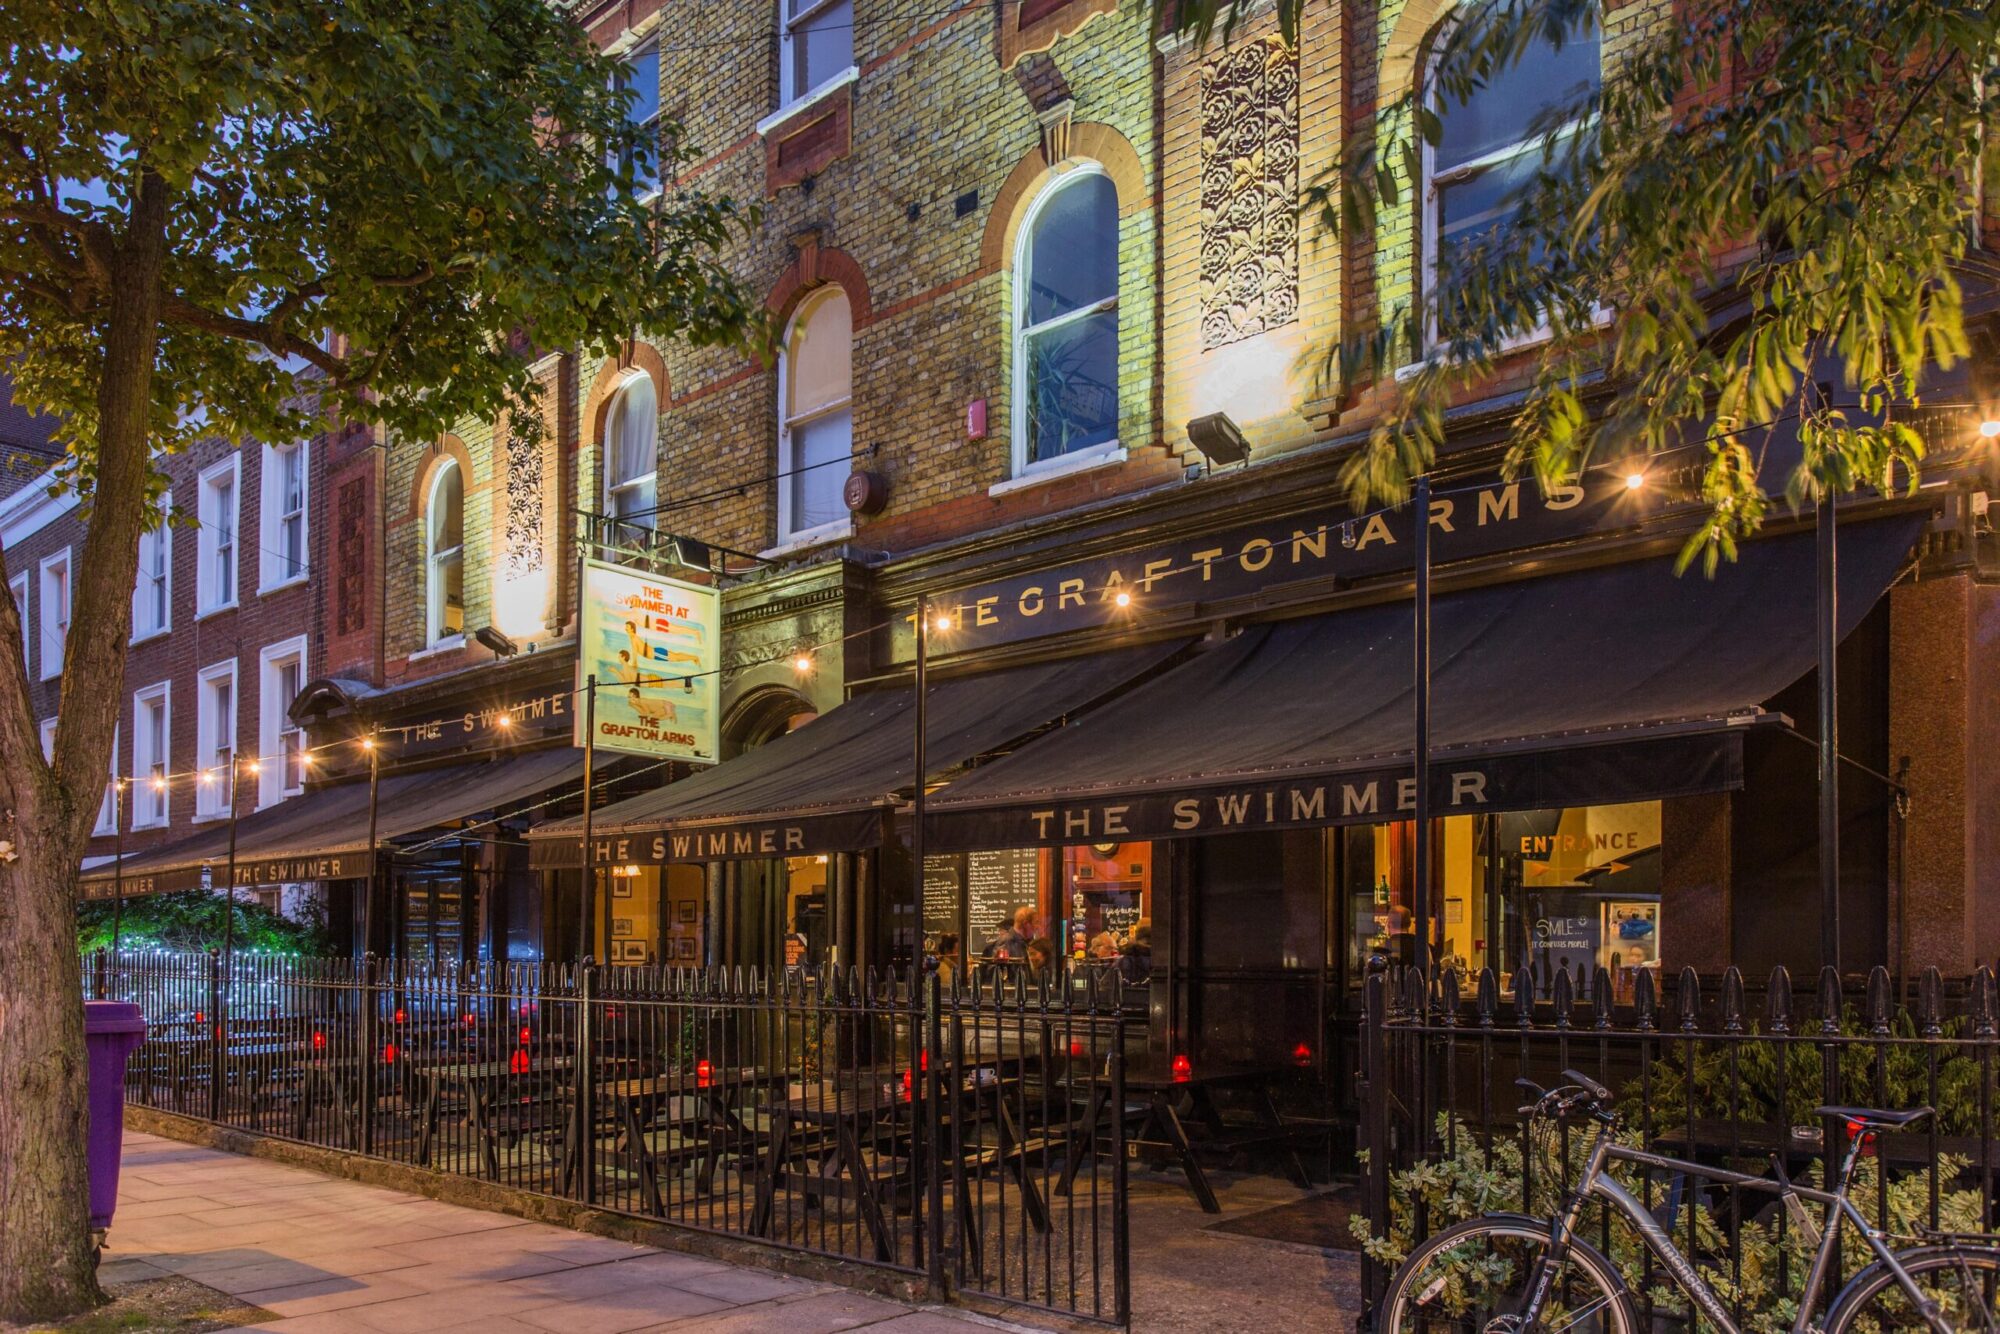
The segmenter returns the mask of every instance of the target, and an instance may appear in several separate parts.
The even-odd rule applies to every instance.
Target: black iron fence
[[[513,964],[456,968],[411,963],[145,952],[95,955],[87,975],[97,996],[140,1004],[149,1034],[128,1065],[127,1100],[232,1127],[457,1174],[674,1224],[926,1277],[935,1294],[971,1293],[1113,1324],[1130,1323],[1124,1134],[1124,1083],[1128,1025],[1114,975],[1090,970],[1050,982],[998,970],[959,990],[923,973],[789,972]]]
[[[1363,1262],[1364,1329],[1401,1256],[1430,1233],[1472,1214],[1501,1209],[1548,1215],[1578,1169],[1589,1131],[1532,1125],[1521,1109],[1535,1099],[1517,1080],[1550,1088],[1574,1068],[1619,1091],[1623,1132],[1649,1150],[1704,1165],[1824,1180],[1834,1172],[1846,1127],[1814,1112],[1821,1105],[1935,1108],[1936,1114],[1908,1133],[1883,1135],[1861,1167],[1855,1200],[1876,1223],[1898,1232],[1993,1230],[1996,1223],[1996,1065],[2000,1065],[2000,1000],[1986,968],[1949,986],[1929,969],[1902,995],[1882,969],[1852,992],[1830,970],[1803,990],[1780,968],[1753,995],[1735,968],[1704,980],[1688,969],[1661,991],[1643,970],[1623,992],[1601,971],[1585,985],[1561,970],[1516,987],[1489,969],[1472,976],[1377,968],[1364,983],[1359,1095],[1363,1209],[1368,1233]],[[1627,1183],[1732,1304],[1745,1329],[1769,1314],[1786,1328],[1804,1275],[1804,1230],[1766,1194],[1687,1173],[1647,1175]],[[1592,1240],[1624,1267],[1649,1329],[1689,1328],[1691,1317],[1655,1280],[1651,1255],[1600,1213]]]

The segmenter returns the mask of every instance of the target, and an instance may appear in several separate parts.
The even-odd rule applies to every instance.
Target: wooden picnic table
[[[1287,1127],[1276,1104],[1273,1088],[1288,1072],[1276,1066],[1218,1067],[1181,1073],[1147,1067],[1127,1072],[1124,1082],[1127,1103],[1121,1114],[1138,1128],[1126,1138],[1127,1153],[1162,1156],[1180,1168],[1189,1190],[1205,1213],[1221,1212],[1198,1156],[1198,1149],[1240,1150],[1265,1145],[1279,1149],[1287,1177],[1302,1190],[1312,1185],[1296,1149],[1299,1138],[1318,1129]],[[1092,1152],[1112,1094],[1109,1083],[1101,1080],[1092,1087],[1083,1116],[1073,1124],[1058,1193],[1066,1194],[1086,1152]],[[1215,1096],[1218,1090],[1245,1093],[1256,1120],[1251,1127],[1231,1127],[1224,1119]],[[1193,1119],[1204,1133],[1191,1137],[1187,1120]]]
[[[504,1059],[428,1061],[411,1061],[406,1070],[421,1087],[417,1160],[428,1166],[441,1112],[442,1094],[448,1089],[456,1089],[465,1101],[467,1122],[480,1141],[486,1173],[495,1180],[500,1176],[498,1152],[502,1135],[533,1127],[543,1115],[553,1111],[557,1097],[569,1097],[571,1086],[552,1077],[568,1075],[577,1065],[573,1057],[534,1056],[518,1064],[512,1055]],[[503,1126],[496,1114],[500,1097],[515,1094],[507,1100],[511,1109],[528,1113],[523,1125]],[[551,1117],[547,1125],[559,1124],[559,1117]]]

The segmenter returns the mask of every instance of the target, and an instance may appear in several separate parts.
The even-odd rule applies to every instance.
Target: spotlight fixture
[[[674,563],[684,567],[709,572],[713,570],[713,554],[709,545],[696,539],[680,536],[673,536],[667,542],[667,554]]]
[[[519,652],[519,645],[510,637],[494,626],[488,625],[476,631],[474,637],[477,642],[494,653],[496,657],[503,658],[511,657]]]
[[[1249,458],[1250,445],[1238,426],[1224,413],[1217,412],[1190,420],[1186,428],[1190,443],[1215,467],[1245,462]]]

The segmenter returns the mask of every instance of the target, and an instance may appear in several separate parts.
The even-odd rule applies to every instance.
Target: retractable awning
[[[362,877],[368,874],[369,785],[365,778],[308,792],[237,819],[234,884],[241,886]],[[376,837],[384,844],[477,815],[521,804],[548,792],[581,784],[583,752],[565,745],[551,750],[380,778],[376,806]],[[228,885],[229,822],[220,820],[185,839],[124,858],[121,873],[108,862],[91,868],[81,883],[84,898],[109,898],[119,891],[131,895],[200,888],[203,865],[209,866],[215,887]]]
[[[809,854],[874,848],[884,836],[886,816],[913,781],[914,694],[905,686],[864,692],[791,733],[705,771],[598,811],[590,822],[596,862],[650,864]],[[932,682],[926,694],[927,762],[932,777],[1007,746],[1098,702],[1165,662],[1186,645],[1176,641]],[[583,821],[571,818],[531,833],[531,864],[540,867],[576,866],[582,863]]]
[[[1816,659],[1815,540],[1811,532],[1753,541],[1711,580],[1657,558],[1441,595],[1432,605],[1433,810],[1445,814],[1633,801],[1740,787],[1743,733],[1773,719],[1760,706],[1813,668]],[[1403,819],[1414,806],[1412,605],[1402,601],[1255,628],[1160,675],[1079,722],[966,776],[932,799],[926,833],[932,849],[1007,848]],[[1922,514],[1843,522],[1839,531],[1839,633],[1846,635],[1895,579],[1925,521]]]

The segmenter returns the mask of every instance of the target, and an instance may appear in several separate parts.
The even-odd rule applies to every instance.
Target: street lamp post
[[[579,917],[578,962],[582,963],[588,955],[594,903],[597,886],[596,868],[592,853],[594,761],[594,710],[597,679],[594,673],[586,676],[586,718],[583,785],[583,867],[581,903]]]
[[[914,772],[911,844],[915,895],[920,911],[924,893],[926,846],[925,836],[927,753],[927,664],[930,629],[928,594],[920,593],[917,598],[914,671],[914,730],[913,753]],[[970,957],[970,928],[969,886],[960,884],[957,904],[957,926],[961,949],[968,952],[960,957]]]
[[[1837,586],[1837,522],[1832,488],[1822,484],[1817,510],[1816,539],[1817,592],[1818,776],[1819,792],[1818,828],[1822,964],[1838,971],[1840,964],[1840,841],[1839,748],[1837,702],[1838,591]]]
[[[361,952],[364,959],[372,953],[374,908],[379,886],[380,855],[378,833],[379,760],[380,753],[379,727],[371,725],[370,734],[361,742],[369,758],[369,811],[367,876],[364,887]]]
[[[115,955],[121,946],[123,888],[122,884],[122,845],[124,780],[114,778],[112,785],[114,836],[114,909],[112,950]]]
[[[233,961],[233,937],[236,878],[236,862],[240,777],[246,768],[253,776],[260,771],[257,761],[238,762],[232,754],[229,772],[229,813],[225,892],[226,897],[224,947],[224,968],[226,977]]]
[[[1429,515],[1431,506],[1430,477],[1418,476],[1414,489],[1414,659],[1413,664],[1414,738],[1414,886],[1412,894],[1414,941],[1413,961],[1420,970],[1427,968],[1430,960],[1431,915],[1430,910],[1432,847],[1430,781],[1431,727],[1430,570],[1431,560]]]

